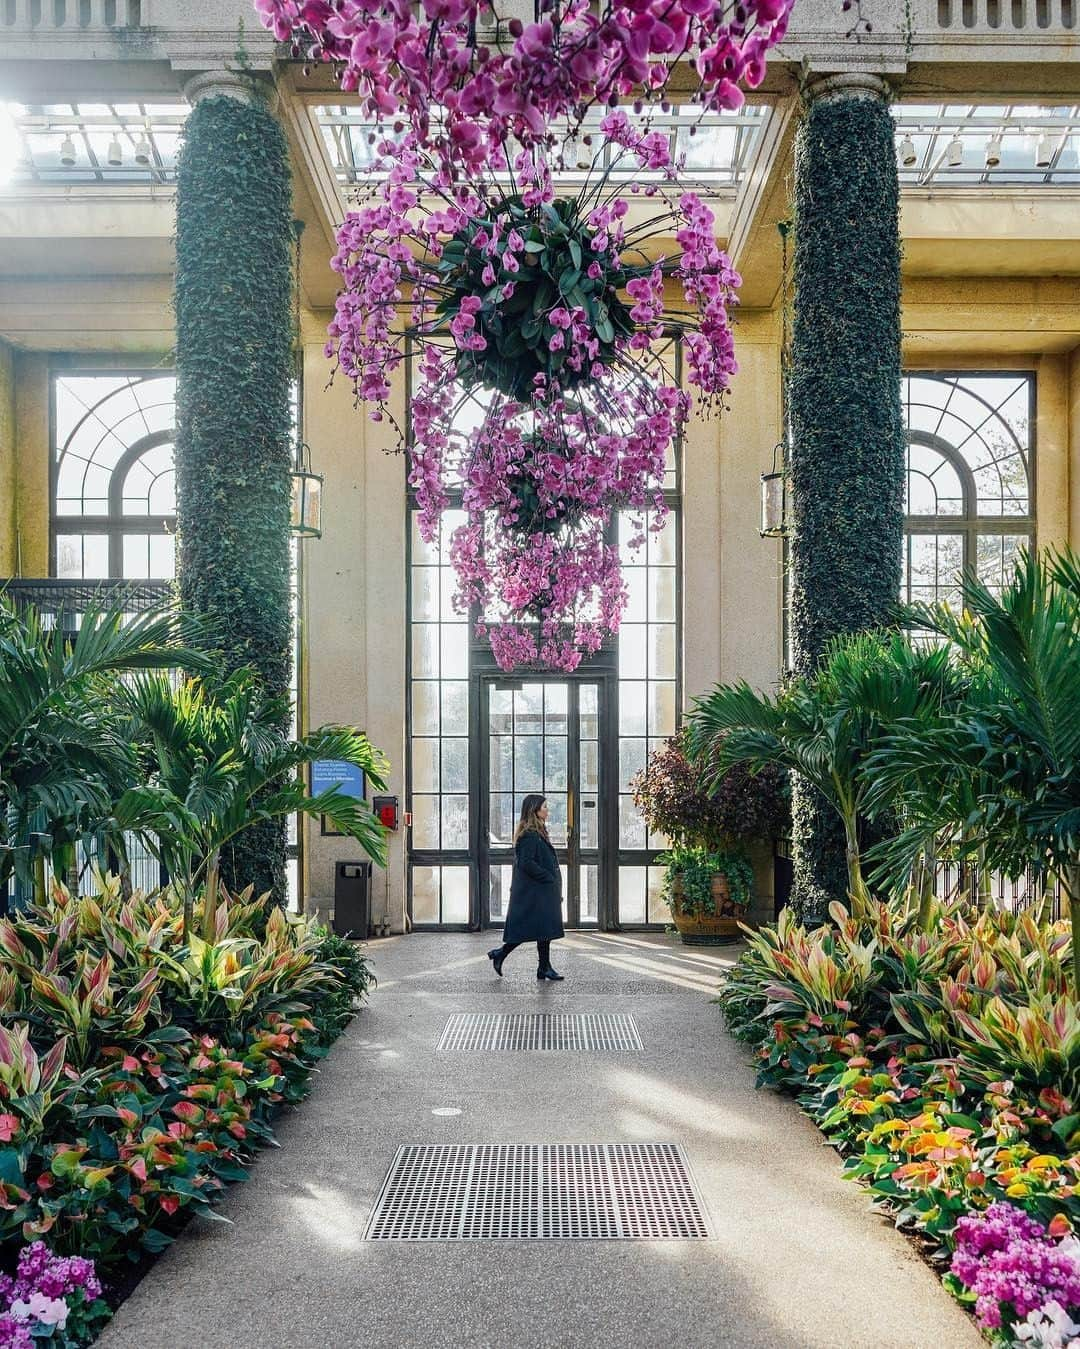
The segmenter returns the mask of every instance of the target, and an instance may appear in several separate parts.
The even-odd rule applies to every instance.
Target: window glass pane
[[[670,924],[672,920],[670,907],[663,893],[663,886],[665,874],[665,868],[657,866],[649,866],[647,870],[648,874],[647,881],[648,916],[647,921],[651,923],[662,924]]]
[[[414,794],[412,801],[413,823],[411,837],[412,847],[419,850],[437,850],[439,846],[439,798],[435,796]]]
[[[651,622],[674,623],[676,615],[675,610],[675,574],[673,568],[649,567],[649,610],[648,617]]]
[[[125,535],[123,539],[123,577],[131,579],[143,579],[149,577],[149,535]]]
[[[439,572],[437,568],[413,566],[412,571],[412,591],[411,595],[412,615],[414,621],[433,621],[439,618]]]
[[[439,685],[436,681],[414,680],[412,686],[412,729],[414,735],[427,735],[438,734],[440,728],[439,715]]]
[[[492,845],[510,847],[512,843],[516,822],[515,799],[512,793],[493,793],[490,798],[489,840]]]
[[[415,791],[424,792],[436,792],[440,789],[439,772],[439,739],[414,737],[412,747],[412,783]]]
[[[514,758],[515,786],[518,793],[538,792],[543,790],[543,740],[541,736],[531,736],[517,735],[514,742]]]
[[[414,678],[439,677],[439,627],[433,624],[419,623],[412,626],[412,674]]]
[[[56,541],[56,575],[60,578],[81,578],[83,574],[83,535],[58,535]]]
[[[161,431],[171,431],[175,421],[175,377],[169,373],[124,375],[60,375],[53,382],[53,409],[55,484],[53,515],[58,521],[80,516],[108,517],[119,522],[123,517],[150,516],[170,534],[175,526],[175,490],[172,440],[157,443]],[[174,570],[171,552],[163,540],[151,547],[137,536],[118,554],[123,575],[131,579],[171,579]],[[71,548],[57,554],[58,575],[104,579],[110,576],[108,551],[83,556],[76,573]]]
[[[970,565],[987,584],[997,588],[1011,570],[1016,546],[1032,542],[1032,431],[1033,377],[1022,373],[973,371],[956,374],[913,371],[903,381],[903,404],[909,436],[906,506],[909,521],[904,562],[903,598],[959,605],[958,572]],[[960,520],[999,519],[1005,516],[1018,517],[1015,531],[1006,536],[990,531],[959,532]]]
[[[644,625],[624,624],[620,628],[618,644],[619,679],[645,678],[647,673],[647,630]]]
[[[675,625],[649,625],[649,659],[648,674],[650,678],[663,679],[675,679]]]
[[[170,535],[150,535],[149,540],[149,573],[151,578],[170,580],[175,576],[175,539]]]
[[[645,767],[646,755],[646,741],[642,738],[621,738],[619,746],[619,782],[621,790],[628,791],[633,777]]]
[[[644,849],[647,845],[646,828],[638,813],[631,795],[619,795],[619,839],[620,847],[626,849]]]
[[[465,867],[445,866],[442,870],[442,922],[448,924],[467,924],[469,917],[469,869]]]
[[[412,917],[414,923],[429,924],[439,923],[440,894],[439,867],[415,866],[412,869]]]
[[[506,689],[491,688],[489,692],[489,716],[491,732],[497,734],[510,734],[513,730],[513,691]]]
[[[513,791],[513,736],[508,736],[490,736],[489,754],[490,760],[489,773],[491,791]]]
[[[544,791],[565,790],[567,783],[567,739],[563,736],[553,737],[548,735],[544,744]]]
[[[468,790],[468,739],[457,739],[443,738],[442,745],[441,787],[444,792],[460,792]]]
[[[646,868],[642,866],[620,866],[618,899],[620,920],[624,923],[644,923],[646,919]]]
[[[443,733],[453,735],[468,735],[468,683],[464,681],[454,681],[444,680],[442,684],[442,709]]]
[[[672,682],[651,682],[649,687],[648,728],[649,736],[673,736],[676,730],[676,684]]]
[[[647,731],[647,717],[646,713],[647,695],[647,685],[640,681],[621,680],[619,684],[619,727],[621,735],[645,735]]]
[[[598,921],[599,887],[598,867],[594,864],[580,866],[580,917],[582,924],[594,924]]]
[[[443,850],[467,850],[469,845],[468,832],[468,797],[464,795],[447,795],[442,798],[442,835],[441,846]]]
[[[459,628],[452,625],[443,625],[441,631],[442,677],[458,679],[468,676],[468,644]]]
[[[512,873],[512,865],[492,865],[490,869],[489,910],[491,920],[495,922],[504,921],[508,907]]]

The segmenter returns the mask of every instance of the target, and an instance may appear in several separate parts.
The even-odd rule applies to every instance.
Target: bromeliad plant
[[[440,186],[437,166],[415,137],[377,147],[385,178],[341,227],[334,265],[344,278],[327,349],[378,420],[387,414],[393,373],[412,351],[420,363],[411,405],[410,480],[418,500],[420,533],[430,542],[450,501],[458,492],[467,517],[449,541],[459,582],[455,602],[463,613],[476,606],[502,668],[540,660],[570,670],[617,627],[625,602],[617,553],[607,540],[613,512],[627,510],[659,529],[666,511],[663,492],[668,450],[686,423],[691,404],[657,344],[662,338],[681,337],[690,381],[708,402],[720,401],[736,368],[728,312],[739,279],[715,242],[713,214],[694,193],[675,194],[667,138],[632,126],[624,113],[611,113],[603,124],[614,145],[607,168],[588,175],[577,196],[557,198],[548,161],[522,150],[507,177],[493,174],[451,194]],[[638,222],[609,182],[610,173],[624,161],[655,176],[644,195],[663,204]],[[678,252],[658,257],[648,241],[661,234],[674,236]],[[668,289],[682,293],[677,305],[669,303]]]
[[[361,108],[375,120],[397,118],[414,128],[437,155],[444,181],[483,170],[494,158],[504,156],[508,141],[551,149],[562,121],[578,125],[589,107],[611,105],[628,96],[663,101],[669,79],[680,64],[692,62],[698,85],[696,99],[708,108],[738,108],[743,103],[742,85],[754,87],[764,78],[766,50],[782,39],[794,0],[720,0],[715,4],[696,0],[608,0],[597,7],[582,0],[549,0],[536,7],[533,23],[503,18],[490,0],[431,0],[419,7],[374,0],[255,0],[256,13],[280,41],[291,41],[295,54],[339,65],[342,88],[359,96]]]

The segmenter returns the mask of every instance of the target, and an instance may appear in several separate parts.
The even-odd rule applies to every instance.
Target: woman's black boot
[[[553,969],[549,964],[546,968],[538,968],[537,975],[537,979],[553,981],[563,981],[564,977]]]
[[[506,952],[502,947],[488,951],[487,956],[492,962],[494,970],[499,977],[502,977],[502,967]]]

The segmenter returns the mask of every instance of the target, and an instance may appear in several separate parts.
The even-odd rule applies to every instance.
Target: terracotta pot
[[[673,877],[671,886],[672,902],[671,906],[673,922],[685,944],[724,944],[741,938],[740,923],[747,922],[748,906],[737,904],[732,900],[727,875],[719,872],[712,877],[711,890],[715,912],[710,914],[698,911],[683,911],[682,906],[682,877],[678,873]]]

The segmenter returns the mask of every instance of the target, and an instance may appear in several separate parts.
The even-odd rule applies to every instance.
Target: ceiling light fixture
[[[1044,131],[1038,138],[1035,157],[1036,168],[1045,169],[1050,167],[1053,157],[1053,148],[1052,137],[1048,131]]]
[[[61,143],[60,150],[60,162],[66,168],[70,168],[74,166],[76,162],[76,151],[74,142],[69,133],[64,138]]]
[[[110,167],[120,167],[123,162],[123,148],[118,138],[114,136],[109,143],[107,153],[107,161]]]
[[[994,134],[987,141],[985,152],[985,165],[988,170],[998,167],[1001,161],[1002,139],[1001,134]]]
[[[947,162],[950,167],[961,167],[963,159],[963,147],[960,138],[955,134],[948,144],[946,151],[946,156]]]
[[[913,141],[910,135],[905,135],[900,142],[899,147],[899,155],[902,165],[908,168],[912,167],[916,163],[917,157]]]
[[[145,167],[150,165],[152,158],[152,147],[147,133],[144,131],[141,135],[135,147],[134,156],[136,164]]]

